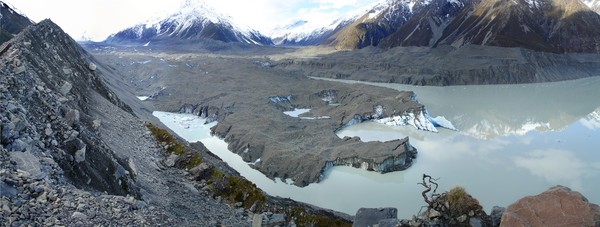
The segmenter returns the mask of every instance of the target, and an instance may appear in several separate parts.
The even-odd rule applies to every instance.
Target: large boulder
[[[596,226],[600,226],[600,208],[598,205],[589,203],[587,199],[579,193],[563,186],[555,186],[538,195],[525,197],[512,204],[507,208],[502,216],[500,226]]]
[[[379,224],[380,221],[390,219],[397,219],[397,208],[360,208],[357,212],[355,216],[355,221],[354,219],[353,227],[373,226],[374,225]]]

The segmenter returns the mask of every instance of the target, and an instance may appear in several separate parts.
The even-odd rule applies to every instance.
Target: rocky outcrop
[[[538,195],[525,197],[507,207],[502,217],[500,226],[600,226],[600,208],[598,205],[589,203],[587,199],[579,193],[563,186],[555,186]]]

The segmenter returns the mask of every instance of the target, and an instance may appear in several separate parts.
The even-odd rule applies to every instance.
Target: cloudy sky
[[[123,29],[150,19],[167,15],[176,11],[184,0],[2,0],[17,9],[36,22],[47,18],[51,19],[60,26],[75,39],[90,38],[95,41],[101,41],[111,34]],[[237,21],[242,21],[249,26],[266,34],[275,26],[290,23],[299,18],[310,18],[314,20],[325,20],[329,21],[346,13],[374,2],[376,0],[255,0],[251,1],[237,0],[206,0],[204,1],[220,12],[231,16]]]

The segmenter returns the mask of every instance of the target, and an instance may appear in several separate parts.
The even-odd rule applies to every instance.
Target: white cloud
[[[339,9],[348,6],[355,6],[359,5],[359,1],[357,0],[314,0],[312,1],[319,4],[321,9]]]
[[[4,0],[9,4],[13,5],[33,20],[37,22],[46,18],[50,18],[76,39],[86,35],[97,41],[104,39],[109,35],[127,27],[176,10],[183,0],[88,0],[84,1],[78,0]],[[228,0],[205,0],[205,2],[220,12],[232,16],[236,21],[241,22],[255,29],[265,33],[275,26],[291,22],[299,18],[310,18],[316,20],[330,20],[341,15],[347,11],[361,7],[373,2],[375,0],[289,0],[285,1],[275,0],[258,0],[250,1]]]
[[[578,190],[582,190],[582,182],[583,178],[593,165],[587,163],[575,156],[573,152],[562,150],[551,150],[536,150],[529,152],[524,156],[514,158],[514,161],[517,166],[527,169],[534,175],[545,178],[549,182],[556,184],[563,184]]]

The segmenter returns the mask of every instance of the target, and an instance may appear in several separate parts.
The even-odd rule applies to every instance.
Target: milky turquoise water
[[[411,144],[418,149],[418,156],[413,166],[405,171],[382,174],[346,167],[334,167],[327,173],[324,181],[301,188],[279,181],[273,181],[253,169],[238,156],[228,151],[226,143],[209,135],[210,125],[203,125],[203,120],[194,116],[159,112],[153,113],[165,124],[187,140],[203,142],[209,149],[269,194],[290,198],[353,215],[361,207],[398,207],[400,217],[408,218],[418,212],[423,203],[420,193],[424,189],[418,184],[423,173],[439,178],[440,190],[445,190],[457,185],[465,187],[468,192],[478,199],[488,213],[493,205],[506,206],[524,196],[537,194],[557,184],[567,186],[580,192],[592,202],[600,204],[600,78],[589,78],[580,80],[552,83],[525,85],[460,86],[442,87],[422,87],[405,85],[368,83],[373,85],[415,91],[420,102],[426,106],[430,114],[436,116],[445,116],[459,131],[440,129],[439,133],[419,131],[409,126],[388,126],[373,122],[368,122],[348,127],[338,132],[339,137],[358,136],[364,141],[385,141],[409,136]],[[346,83],[357,83],[353,81],[340,81]]]

